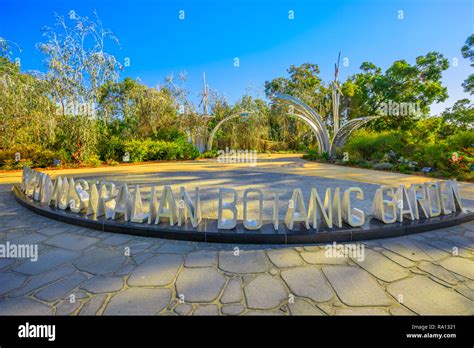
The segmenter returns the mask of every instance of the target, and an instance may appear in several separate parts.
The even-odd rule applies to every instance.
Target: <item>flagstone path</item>
[[[131,314],[160,315],[447,315],[474,315],[474,222],[450,228],[403,237],[368,241],[355,244],[363,248],[363,254],[350,257],[332,257],[326,253],[326,245],[264,246],[260,245],[214,244],[183,242],[102,232],[65,224],[39,216],[17,204],[10,192],[11,184],[0,185],[0,245],[37,245],[39,254],[36,262],[26,259],[0,257],[0,315],[127,315]],[[471,184],[463,184],[464,192],[472,192]],[[16,177],[11,175],[0,180],[17,181]],[[371,183],[379,183],[373,176]]]
[[[327,257],[325,245],[284,246],[230,245],[181,242],[100,232],[45,219],[18,205],[7,189],[0,192],[0,244],[38,244],[39,260],[0,258],[0,315],[111,315],[118,314],[203,315],[352,315],[357,314],[380,315],[441,314],[474,315],[474,222],[451,228],[404,237],[364,242],[364,258]]]

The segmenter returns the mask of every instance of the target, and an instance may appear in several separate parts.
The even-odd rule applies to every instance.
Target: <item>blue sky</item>
[[[331,80],[338,52],[349,59],[349,66],[341,69],[340,80],[357,72],[362,61],[370,61],[385,69],[395,60],[405,59],[413,64],[416,57],[431,51],[439,51],[452,62],[449,70],[445,72],[443,79],[450,96],[447,102],[432,106],[432,113],[441,111],[458,99],[470,96],[462,92],[461,82],[473,71],[468,61],[461,56],[460,49],[467,37],[474,32],[474,0],[408,0],[404,1],[362,0],[357,1],[283,0],[156,0],[114,1],[108,0],[36,1],[0,0],[0,36],[18,43],[22,48],[22,52],[14,51],[13,57],[20,57],[23,70],[44,70],[43,58],[34,45],[43,40],[41,29],[45,25],[54,26],[54,12],[65,15],[72,9],[80,15],[92,15],[93,9],[97,11],[105,27],[112,29],[120,39],[120,49],[110,42],[108,51],[116,55],[122,62],[128,57],[131,64],[121,73],[121,78],[128,76],[135,78],[152,87],[162,83],[166,75],[186,70],[188,74],[187,86],[193,93],[196,101],[202,85],[202,73],[206,72],[209,87],[223,93],[231,103],[250,90],[255,94],[263,93],[263,82],[279,76],[286,76],[286,69],[292,64],[298,65],[307,62],[318,63],[324,81]],[[185,20],[179,20],[179,10],[185,10]],[[234,67],[234,58],[240,58],[240,67]],[[290,20],[287,13],[294,10],[294,19]],[[454,57],[458,59],[458,66],[452,65]],[[403,11],[403,19],[398,19],[399,10]]]

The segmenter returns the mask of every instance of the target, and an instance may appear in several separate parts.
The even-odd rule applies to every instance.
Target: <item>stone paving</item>
[[[174,241],[101,232],[65,224],[39,216],[17,204],[10,193],[10,185],[2,185],[0,189],[0,244],[32,244],[38,246],[39,260],[0,258],[0,315],[229,315],[411,315],[434,314],[474,315],[474,222],[451,228],[404,237],[363,242],[365,257],[327,257],[325,245],[278,246],[211,244]]]

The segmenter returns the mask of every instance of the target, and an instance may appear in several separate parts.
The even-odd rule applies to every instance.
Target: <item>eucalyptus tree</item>
[[[474,129],[474,104],[468,98],[457,100],[451,108],[447,108],[441,115],[444,120],[460,129]]]
[[[116,57],[106,50],[106,44],[110,42],[119,45],[118,39],[112,31],[104,27],[95,11],[92,18],[78,15],[73,9],[66,17],[55,14],[55,27],[43,27],[43,34],[45,41],[37,44],[37,48],[46,56],[47,71],[41,78],[48,83],[52,101],[57,106],[58,120],[58,139],[55,145],[56,149],[67,152],[69,156],[77,162],[81,162],[96,152],[99,136],[96,119],[91,118],[95,113],[101,87],[109,81],[117,81],[122,66]]]
[[[265,149],[264,143],[269,140],[270,134],[268,117],[269,113],[268,104],[263,100],[246,94],[232,105],[222,105],[221,109],[221,113],[223,117],[219,117],[219,121],[232,115],[240,115],[240,117],[231,118],[230,120],[223,123],[218,132],[218,137],[225,139],[225,143],[235,149],[246,150],[261,150]]]
[[[181,116],[182,115],[197,113],[197,109],[193,102],[190,99],[190,90],[186,87],[186,82],[188,78],[188,75],[186,71],[182,71],[178,73],[176,78],[173,73],[170,74],[165,77],[165,82],[162,88],[168,90],[170,95],[173,99],[175,103],[176,108]]]
[[[309,63],[305,63],[299,66],[291,65],[288,71],[289,77],[279,77],[265,83],[265,93],[268,95],[272,93],[276,93],[288,94],[301,100],[318,113],[323,120],[328,119],[332,111],[331,96],[331,90],[319,76],[320,72],[320,68],[317,64]]]
[[[330,86],[325,84],[319,76],[320,70],[317,64],[309,63],[305,63],[299,66],[292,65],[287,71],[290,77],[279,77],[265,83],[265,91],[267,95],[274,93],[288,94],[301,100],[308,105],[320,115],[321,119],[329,125],[331,119],[332,111],[331,90]],[[290,148],[297,149],[303,144],[307,146],[311,145],[313,140],[312,133],[308,125],[288,115],[292,111],[284,107],[272,105],[269,119],[273,141],[274,140],[289,144]]]
[[[413,125],[413,121],[419,116],[428,115],[431,103],[445,101],[448,97],[447,88],[443,86],[441,80],[443,71],[447,70],[449,66],[448,60],[441,54],[437,52],[430,52],[423,56],[417,56],[415,64],[411,64],[404,60],[395,61],[384,73],[380,67],[366,61],[360,66],[361,72],[349,77],[342,86],[344,107],[348,119],[366,116],[381,115],[389,116],[374,121],[368,126],[378,130],[389,129],[408,129]],[[400,108],[393,108],[388,113],[384,107],[388,102],[398,106],[402,103],[409,103],[419,112],[405,114],[399,113]]]
[[[91,109],[97,101],[100,87],[111,80],[117,81],[122,66],[115,56],[106,51],[106,43],[110,41],[119,45],[118,37],[109,29],[104,28],[96,12],[94,12],[94,18],[79,16],[73,9],[65,17],[55,13],[55,27],[43,27],[43,35],[47,41],[36,44],[38,48],[46,57],[46,62],[48,70],[43,78],[50,83],[52,99],[60,105],[61,114],[71,113],[76,114],[80,112],[87,115],[92,114]],[[79,105],[88,107],[78,110]]]
[[[208,127],[212,119],[208,114],[203,114],[199,113],[198,108],[192,100],[190,91],[186,85],[188,75],[186,71],[180,71],[175,78],[173,73],[166,76],[164,85],[160,88],[164,91],[167,91],[175,109],[175,123],[172,132],[178,136],[186,136],[188,141],[191,141],[200,148],[204,150],[206,140],[208,132]],[[207,99],[207,85],[206,89],[201,96],[202,104],[205,98]]]
[[[102,86],[99,92],[98,105],[98,117],[101,126],[103,125],[105,135],[116,135],[125,138],[133,137],[136,133],[138,113],[139,99],[143,96],[146,86],[140,84],[137,80],[127,77],[122,82],[108,81]]]
[[[21,73],[20,66],[11,60],[14,50],[21,52],[20,46],[16,43],[10,40],[0,37],[0,149],[7,149],[25,145],[34,144],[42,146],[47,146],[53,144],[55,137],[55,128],[54,107],[48,97],[48,87],[45,82],[37,78],[33,74]]]
[[[471,34],[467,39],[464,46],[461,49],[462,54],[464,58],[468,58],[470,62],[470,66],[474,68],[474,34]],[[474,74],[470,74],[467,79],[463,82],[463,86],[465,91],[471,94],[474,94]]]
[[[48,87],[44,81],[36,78],[30,74],[21,73],[18,65],[12,62],[7,57],[0,57],[0,149],[8,149],[17,146],[33,144],[45,146],[51,145],[55,139],[55,129],[54,106],[48,97]]]
[[[7,39],[3,37],[0,37],[0,57],[4,57],[5,58],[10,59],[14,49],[15,49],[20,52],[22,51],[21,47],[15,42]]]

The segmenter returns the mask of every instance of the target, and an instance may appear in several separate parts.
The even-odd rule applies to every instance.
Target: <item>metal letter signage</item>
[[[158,201],[158,191],[156,186],[151,187],[149,208],[145,210],[139,185],[135,185],[131,194],[126,183],[116,185],[110,181],[98,183],[79,179],[58,177],[53,181],[49,175],[24,167],[20,189],[26,196],[39,203],[91,217],[95,219],[103,216],[107,219],[137,223],[159,224],[166,223],[172,226],[189,226],[188,219],[193,228],[197,228],[202,221],[200,189],[196,186],[193,200],[185,187],[180,186],[176,202],[171,186],[164,186]],[[449,180],[445,182],[429,182],[422,184],[412,184],[409,188],[401,184],[397,187],[385,185],[380,186],[376,191],[372,203],[371,217],[387,224],[402,222],[404,218],[411,220],[426,219],[463,211],[461,198],[456,180]],[[364,200],[364,193],[360,187],[351,187],[345,190],[341,198],[340,188],[326,188],[323,201],[319,195],[317,190],[314,186],[310,192],[308,205],[305,204],[301,188],[293,189],[283,221],[289,230],[301,228],[318,231],[321,225],[330,229],[343,227],[343,222],[352,227],[364,226],[367,217],[364,211],[354,206],[354,198],[360,201]],[[265,221],[264,210],[264,192],[257,188],[249,188],[243,191],[243,216],[242,225],[247,230],[260,230],[267,220],[276,232],[279,228],[279,204],[282,191],[272,191],[272,214]],[[236,228],[238,221],[238,191],[230,188],[219,188],[218,197],[218,229],[229,230]],[[249,208],[252,202],[253,210]]]
[[[237,192],[233,189],[228,189],[220,188],[219,191],[219,195],[218,200],[219,198],[218,213],[218,229],[232,229],[236,227],[237,221]],[[233,200],[230,202],[223,203],[223,193],[231,193],[233,196]],[[223,214],[224,210],[230,211],[232,214],[232,218],[228,218],[224,219]]]

